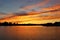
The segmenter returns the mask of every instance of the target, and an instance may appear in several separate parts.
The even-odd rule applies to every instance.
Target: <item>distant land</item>
[[[60,22],[51,23],[41,24],[23,24],[13,23],[13,25],[10,21],[9,23],[7,22],[2,22],[4,23],[0,23],[0,26],[60,26]]]

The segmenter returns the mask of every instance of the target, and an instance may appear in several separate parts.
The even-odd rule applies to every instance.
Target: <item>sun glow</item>
[[[37,14],[31,15],[30,14],[26,16],[17,16],[10,18],[5,18],[4,20],[0,20],[2,22],[6,22],[4,21],[9,22],[15,23],[13,22],[20,24],[41,24],[50,22],[54,23],[55,21],[59,21],[60,19],[60,18],[53,16],[42,16],[40,17],[41,14]],[[50,15],[50,14],[49,13],[49,15]]]
[[[45,12],[31,11],[31,12],[28,12],[26,13],[27,15],[13,15],[13,14],[10,14],[13,15],[12,17],[6,17],[6,18],[0,19],[0,22],[12,22],[12,23],[18,23],[18,24],[43,24],[43,23],[48,23],[51,22],[53,23],[57,21],[60,21],[60,9],[59,9],[60,8],[60,5],[54,6],[52,7],[42,9],[42,11],[45,11]],[[56,8],[55,8],[56,7]],[[58,9],[58,10],[57,10]],[[48,11],[47,10],[48,10]],[[46,12],[47,11],[47,12]],[[9,16],[9,15],[8,15]]]

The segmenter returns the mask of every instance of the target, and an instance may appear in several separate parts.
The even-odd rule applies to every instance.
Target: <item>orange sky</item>
[[[45,12],[38,12],[34,11],[26,13],[29,15],[16,16],[18,15],[16,15],[11,17],[7,17],[2,19],[0,19],[0,22],[5,22],[5,21],[9,22],[13,22],[21,24],[28,24],[29,23],[34,24],[38,24],[51,22],[60,21],[60,5],[55,5],[53,6],[48,8],[44,8],[41,10],[46,11],[48,12],[43,13]],[[59,11],[54,11],[54,10],[58,10]],[[12,13],[11,15],[13,15]],[[51,13],[51,11],[52,11],[52,12]]]

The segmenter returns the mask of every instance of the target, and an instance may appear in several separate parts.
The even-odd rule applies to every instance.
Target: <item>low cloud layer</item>
[[[38,8],[38,7],[46,5],[48,3],[49,3],[50,0],[45,0],[43,1],[33,5],[29,5],[21,8],[17,11],[27,11],[25,12],[32,11],[34,9]]]
[[[56,11],[60,11],[60,5],[56,5],[46,8],[40,9],[43,11],[33,11],[26,13],[27,12],[23,12],[11,13],[0,13],[0,17],[1,16],[0,18],[2,18],[15,16],[25,16],[35,14],[33,15],[37,14],[41,14],[45,15],[49,14],[49,11],[50,12],[56,12],[58,14]],[[50,13],[50,14],[52,14],[52,13]],[[54,13],[53,13],[53,14],[56,14]],[[41,15],[41,16],[42,16],[43,15]]]
[[[0,22],[5,22],[3,21],[11,22],[12,22],[25,23],[32,23],[32,22],[37,24],[38,23],[43,23],[52,22],[59,21],[60,19],[60,10],[58,6],[57,9],[45,11],[43,12],[39,12],[37,13],[36,11],[36,15],[33,11],[34,14],[32,15],[31,13],[31,15],[28,13],[22,13],[24,14],[16,13],[12,14],[13,16],[8,17],[1,19],[0,18]],[[55,7],[55,6],[54,5],[54,7]],[[50,8],[50,7],[49,6],[49,8]],[[52,7],[51,6],[51,8],[52,8]],[[46,8],[45,7],[45,9],[46,9]],[[8,14],[8,16],[9,16],[9,15]],[[8,20],[9,20],[10,21],[8,21]]]

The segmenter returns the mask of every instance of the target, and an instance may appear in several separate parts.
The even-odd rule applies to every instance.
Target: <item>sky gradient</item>
[[[0,0],[0,12],[4,12],[5,13],[10,12],[14,12],[18,11],[18,10],[27,6],[35,5],[39,3],[40,4],[42,5],[38,6],[37,6],[33,9],[38,10],[40,9],[38,8],[42,8],[49,7],[56,4],[60,4],[60,0],[4,0]],[[47,1],[47,3],[45,2]],[[29,8],[29,7],[28,6],[28,8]],[[32,9],[32,8],[31,7],[31,9]],[[20,10],[20,11],[21,11],[22,10]],[[23,11],[24,11],[24,10],[23,9]]]
[[[44,23],[53,22],[53,23],[57,21],[60,21],[60,0],[0,0],[0,22],[6,22],[4,21],[9,22],[17,22],[21,24],[21,23],[23,24],[26,23],[24,24],[29,23],[35,24],[33,23],[37,24]]]

